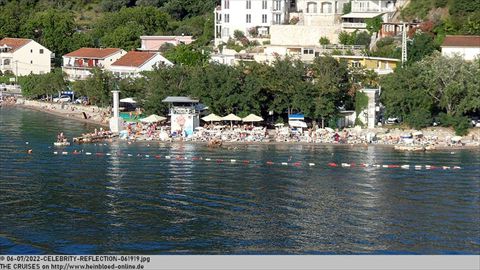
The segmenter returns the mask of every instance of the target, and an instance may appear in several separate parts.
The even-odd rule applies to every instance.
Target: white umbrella
[[[138,103],[134,100],[132,100],[134,99],[130,97],[128,98],[124,98],[119,100],[120,102],[125,103]]]
[[[332,128],[326,127],[325,127],[325,131],[326,130],[331,133],[335,132],[334,131]]]
[[[277,127],[282,127],[285,125],[282,123],[278,123],[273,126]]]
[[[167,119],[167,118],[161,116],[155,115],[157,114],[153,114],[145,118],[139,120],[142,122],[147,123],[154,123],[163,121]]]
[[[241,120],[244,122],[260,122],[264,120],[263,118],[254,114],[251,114]]]
[[[239,121],[243,120],[239,117],[231,113],[231,114],[228,115],[223,117],[222,118],[223,121],[230,121],[231,125],[232,128],[233,126],[233,121]]]
[[[204,120],[202,121],[210,122],[214,122],[221,121],[222,119],[221,117],[213,113],[212,113],[200,119]]]
[[[455,136],[451,138],[451,141],[454,142],[459,142],[463,139],[462,138],[461,136]]]
[[[290,127],[294,127],[307,128],[307,124],[303,121],[297,120],[291,120],[293,121],[289,121],[289,125]]]

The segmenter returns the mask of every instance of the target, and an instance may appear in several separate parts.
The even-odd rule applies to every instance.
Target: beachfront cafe
[[[194,132],[195,128],[199,127],[200,119],[200,113],[198,109],[199,100],[193,99],[189,97],[175,96],[170,96],[166,98],[161,102],[169,103],[169,112],[171,127],[171,134],[173,137],[180,136],[190,137]]]

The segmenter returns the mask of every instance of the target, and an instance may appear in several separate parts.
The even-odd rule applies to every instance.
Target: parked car
[[[475,127],[480,127],[480,119],[472,119],[471,122],[472,126]]]
[[[390,125],[396,124],[400,123],[400,122],[399,118],[394,117],[392,118],[388,118],[385,123],[385,124]]]
[[[67,102],[71,101],[71,97],[67,95],[62,95],[59,97],[57,97],[53,99],[53,102]]]
[[[83,104],[83,103],[88,101],[88,98],[86,97],[79,97],[81,98],[77,98],[74,103],[77,104]]]

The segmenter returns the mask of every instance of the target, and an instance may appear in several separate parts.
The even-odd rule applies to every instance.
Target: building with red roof
[[[4,38],[0,40],[0,71],[3,73],[12,73],[18,76],[22,76],[32,74],[40,74],[49,73],[51,70],[51,59],[53,56],[52,52],[42,45],[31,39],[17,38]]]
[[[471,61],[476,58],[480,57],[480,36],[455,35],[447,35],[444,40],[441,46],[442,55],[449,56],[456,55],[460,55],[463,59]]]
[[[127,53],[125,50],[118,48],[81,48],[63,56],[63,64],[62,69],[67,75],[69,80],[73,81],[76,80],[81,80],[85,79],[91,75],[91,72],[93,68],[107,69],[115,62]]]
[[[140,76],[140,73],[144,71],[149,71],[153,70],[155,66],[159,67],[166,66],[170,66],[174,64],[157,52],[130,51],[112,64],[108,69],[110,71],[115,75],[122,78],[129,77],[136,77]]]

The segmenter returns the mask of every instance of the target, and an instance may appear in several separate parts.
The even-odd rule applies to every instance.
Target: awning
[[[289,114],[288,117],[289,120],[304,120],[304,114]]]
[[[175,96],[170,96],[161,101],[163,102],[170,103],[197,103],[200,101],[198,100],[189,98],[191,97]]]
[[[384,13],[353,13],[353,12],[340,16],[343,18],[374,18],[383,14]]]
[[[292,127],[307,128],[307,124],[303,121],[295,120],[291,121],[289,121],[289,126]]]

